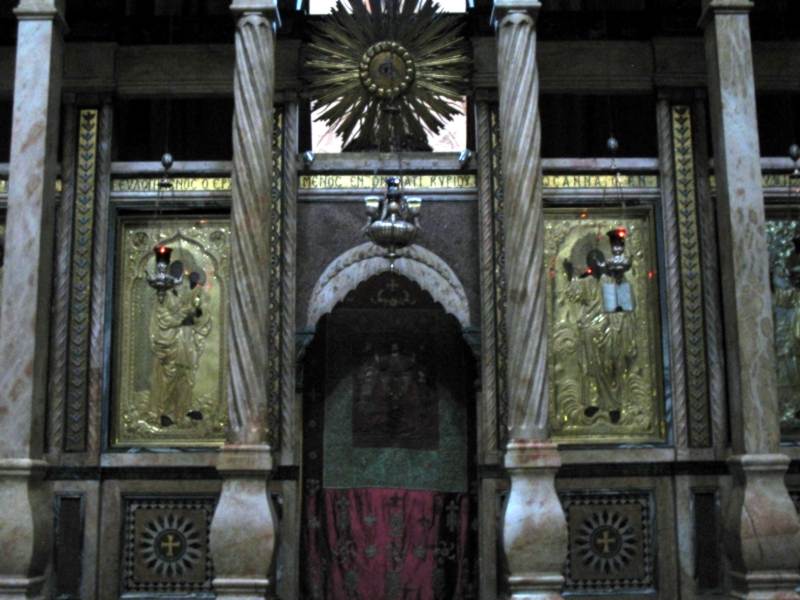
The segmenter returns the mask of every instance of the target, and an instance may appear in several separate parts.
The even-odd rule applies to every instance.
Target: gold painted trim
[[[676,199],[678,211],[678,226],[681,273],[681,288],[683,311],[684,344],[686,356],[687,396],[690,446],[697,447],[711,446],[708,386],[705,339],[705,330],[703,306],[703,288],[700,255],[696,188],[692,134],[691,107],[675,105],[671,109],[673,156],[676,178]]]
[[[275,108],[273,120],[272,177],[272,221],[270,229],[270,243],[269,318],[269,358],[267,418],[269,423],[269,438],[270,446],[276,449],[280,447],[281,419],[281,374],[282,346],[281,323],[282,303],[283,249],[283,128],[284,115],[283,109]]]
[[[491,104],[490,110],[492,199],[493,257],[495,327],[496,394],[498,429],[498,446],[503,448],[508,440],[508,412],[507,363],[508,351],[506,329],[506,305],[505,254],[504,203],[502,168],[502,145],[499,122],[499,104]]]
[[[72,251],[68,354],[66,420],[64,446],[65,451],[81,452],[86,450],[89,350],[90,333],[92,258],[96,191],[95,187],[97,156],[98,109],[80,110],[78,119],[77,162],[77,173],[75,205],[73,227],[73,246]]]

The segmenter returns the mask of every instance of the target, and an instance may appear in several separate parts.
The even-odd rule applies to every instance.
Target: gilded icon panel
[[[782,438],[787,441],[800,441],[800,309],[800,254],[796,249],[795,238],[800,247],[800,221],[791,217],[793,211],[788,208],[774,207],[768,212],[767,231],[774,324],[774,333],[780,422]]]
[[[158,220],[120,219],[118,229],[115,323],[115,391],[112,412],[114,443],[119,446],[178,446],[219,444],[224,441],[227,421],[227,323],[228,319],[230,232],[229,219],[219,218],[162,219]],[[154,286],[159,276],[169,283],[158,290]]]
[[[649,443],[665,441],[665,429],[658,282],[653,211],[646,207],[604,210],[554,209],[545,214],[545,255],[547,270],[548,354],[552,437],[561,443]]]

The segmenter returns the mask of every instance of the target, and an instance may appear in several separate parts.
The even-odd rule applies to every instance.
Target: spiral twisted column
[[[275,525],[268,487],[273,466],[271,450],[267,441],[267,398],[270,248],[272,143],[275,55],[275,25],[279,22],[276,2],[272,0],[234,0],[230,8],[238,19],[235,43],[232,200],[231,225],[231,281],[229,343],[229,429],[227,441],[218,458],[217,468],[223,480],[221,496],[211,524],[210,549],[215,568],[213,584],[219,598],[238,599],[263,598],[273,584],[269,576],[275,549]]]
[[[511,485],[503,522],[504,546],[509,567],[509,585],[513,599],[559,598],[564,582],[562,570],[567,551],[567,530],[565,516],[554,486],[554,478],[561,461],[556,445],[549,440],[546,338],[544,244],[538,68],[536,62],[536,20],[541,4],[532,0],[497,0],[494,5],[493,19],[495,23],[498,47],[499,110],[502,151],[505,215],[507,311],[508,360],[507,367],[509,438],[505,459]]]
[[[266,411],[267,405],[268,338],[269,252],[269,231],[271,220],[272,164],[271,160],[274,83],[274,60],[275,36],[272,23],[266,13],[246,11],[239,19],[236,36],[236,63],[234,77],[234,102],[231,237],[230,363],[229,405],[230,425],[228,441],[235,444],[265,444],[267,428]]]

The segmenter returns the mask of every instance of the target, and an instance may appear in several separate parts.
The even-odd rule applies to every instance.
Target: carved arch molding
[[[331,262],[317,281],[310,300],[306,325],[309,330],[313,330],[321,317],[332,310],[357,285],[373,276],[390,270],[389,262],[384,256],[386,250],[368,241],[345,252]],[[418,245],[397,251],[400,256],[394,263],[394,272],[416,282],[444,307],[445,311],[457,318],[465,334],[475,330],[470,324],[469,306],[465,290],[459,279],[446,262],[434,253]]]

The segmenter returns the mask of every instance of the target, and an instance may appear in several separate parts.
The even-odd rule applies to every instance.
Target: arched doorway
[[[304,598],[331,600],[397,598],[425,600],[477,597],[477,499],[473,493],[475,476],[475,359],[463,338],[461,324],[415,282],[400,274],[385,272],[373,276],[352,290],[318,322],[314,340],[307,350],[304,366],[303,514],[302,518],[301,585]]]

